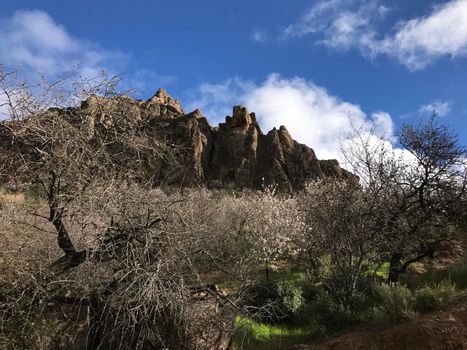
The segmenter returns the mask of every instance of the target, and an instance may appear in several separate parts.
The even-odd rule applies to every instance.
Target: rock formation
[[[327,177],[334,177],[354,181],[357,177],[340,167],[336,160],[319,161],[313,150],[307,146],[294,141],[285,127],[276,128],[263,135],[254,113],[249,113],[246,107],[234,106],[232,116],[227,116],[225,122],[216,127],[211,127],[199,109],[189,113],[183,110],[179,101],[173,98],[164,89],[159,89],[153,97],[146,101],[137,100],[124,96],[105,98],[93,96],[84,101],[78,109],[53,110],[66,116],[80,114],[80,125],[89,141],[96,143],[111,131],[114,135],[125,133],[126,128],[136,129],[147,137],[177,151],[178,161],[176,166],[163,163],[156,168],[148,166],[147,170],[156,183],[164,185],[199,186],[205,185],[211,188],[246,188],[259,189],[269,185],[277,185],[281,190],[290,191],[300,189],[309,180]]]
[[[165,180],[172,183],[184,183],[188,185],[203,184],[213,188],[251,188],[258,189],[273,183],[283,190],[295,190],[301,188],[309,180],[328,176],[351,180],[355,179],[354,175],[341,168],[336,160],[319,161],[312,149],[293,140],[284,125],[265,134],[261,131],[254,113],[249,113],[245,106],[234,106],[232,116],[228,116],[216,129],[210,126],[200,110],[185,114],[181,108],[179,102],[169,97],[165,91],[159,90],[155,96],[164,96],[164,99],[149,99],[149,103],[161,104],[162,113],[150,117],[149,123],[154,132],[171,144],[186,146],[191,152],[188,162],[174,175]]]

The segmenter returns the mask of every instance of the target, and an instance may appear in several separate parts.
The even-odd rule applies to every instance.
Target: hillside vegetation
[[[398,134],[403,156],[362,130],[355,130],[353,141],[344,151],[347,170],[342,169],[336,161],[319,161],[311,149],[294,141],[284,127],[263,135],[253,115],[240,106],[217,130],[209,126],[200,111],[186,114],[177,101],[161,90],[149,101],[140,101],[115,93],[115,80],[89,81],[29,87],[8,73],[2,73],[2,89],[9,94],[10,119],[0,123],[0,349],[288,349],[298,344],[323,340],[349,328],[399,323],[465,300],[467,270],[464,258],[444,260],[444,266],[435,265],[443,254],[451,254],[454,240],[465,242],[467,187],[465,151],[453,133],[434,116],[418,125],[404,125]]]

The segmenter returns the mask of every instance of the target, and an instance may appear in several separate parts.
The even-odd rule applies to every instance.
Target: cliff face
[[[136,128],[149,139],[156,140],[177,152],[178,165],[162,164],[156,168],[147,167],[149,174],[158,184],[189,186],[205,185],[211,188],[247,188],[260,189],[265,186],[275,184],[282,190],[289,191],[300,189],[307,181],[318,178],[333,177],[355,181],[355,176],[340,167],[336,160],[319,161],[312,149],[293,140],[286,128],[282,126],[263,134],[257,122],[255,114],[250,112],[243,106],[234,106],[232,115],[217,127],[211,127],[199,109],[186,114],[179,102],[160,89],[150,100],[142,101],[123,96],[108,99],[92,97],[82,103],[80,108],[72,111],[85,117],[86,123],[81,125],[90,141],[97,143],[106,135],[116,130],[120,133],[124,133],[126,127]],[[67,114],[67,110],[56,110],[53,112]],[[115,112],[118,108],[118,118]]]
[[[283,190],[296,190],[303,186],[306,181],[327,176],[350,179],[352,175],[340,168],[336,160],[337,167],[331,169],[326,162],[319,161],[312,149],[293,140],[286,128],[282,126],[278,129],[274,128],[266,134],[263,134],[258,124],[254,113],[249,113],[244,106],[235,106],[232,117],[227,117],[225,123],[220,124],[218,129],[213,132],[214,138],[213,153],[211,165],[207,170],[208,178],[208,183],[215,187],[230,186],[244,188],[260,188],[265,185],[276,184]]]

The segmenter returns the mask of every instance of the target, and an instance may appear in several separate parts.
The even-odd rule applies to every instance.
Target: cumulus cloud
[[[389,113],[383,111],[373,112],[371,121],[372,133],[380,139],[388,140],[387,141],[395,144],[396,140],[393,120]]]
[[[420,106],[419,113],[425,115],[429,115],[435,113],[441,117],[445,116],[450,113],[451,109],[451,105],[449,102],[435,101],[434,102],[424,105]]]
[[[251,32],[250,37],[250,39],[255,42],[260,43],[264,43],[268,40],[268,36],[267,33],[263,30],[256,28]]]
[[[315,3],[303,17],[297,22],[285,28],[282,33],[282,38],[293,37],[302,37],[311,34],[317,35],[317,42],[331,48],[340,49],[348,49],[361,42],[363,43],[372,39],[375,34],[374,29],[377,23],[383,20],[389,10],[387,7],[379,4],[378,0],[362,1],[364,0],[332,0],[326,1],[322,0]]]
[[[47,13],[37,10],[17,10],[11,18],[0,21],[0,56],[4,64],[24,67],[38,71],[48,76],[55,76],[75,66],[79,67],[88,76],[97,75],[99,67],[119,68],[130,60],[128,55],[116,50],[107,50],[94,43],[72,37],[64,27],[54,21]]]
[[[203,83],[195,89],[187,92],[185,108],[187,110],[193,110],[199,107],[212,123],[219,123],[223,121],[226,116],[231,114],[233,105],[242,104],[246,104],[246,96],[255,90],[257,87],[255,83],[250,81],[244,80],[238,77],[234,77],[219,83]]]
[[[58,23],[47,13],[39,10],[17,10],[11,17],[0,19],[0,63],[8,67],[21,67],[30,77],[37,73],[43,74],[50,79],[55,79],[65,72],[77,68],[85,78],[94,78],[100,75],[102,68],[110,74],[126,73],[134,62],[129,53],[125,53],[118,50],[109,50],[94,42],[80,38],[77,38],[70,34],[64,26]],[[125,76],[125,82],[127,87],[143,89],[147,89],[146,82],[148,77],[165,85],[171,84],[176,78],[161,76],[150,70],[135,70]]]
[[[259,122],[264,132],[284,124],[291,134],[298,141],[306,144],[315,149],[318,157],[323,159],[340,158],[340,151],[341,145],[352,137],[354,128],[363,129],[378,139],[394,140],[393,125],[392,119],[388,113],[380,111],[367,115],[358,105],[343,101],[337,97],[332,95],[324,88],[302,78],[284,78],[277,74],[272,74],[259,84],[237,78],[231,79],[219,84],[203,84],[196,91],[191,93],[192,101],[190,108],[201,107],[210,120],[218,122],[222,120],[224,116],[231,113],[232,104],[243,104],[256,113]]]
[[[345,50],[356,48],[369,57],[384,55],[392,57],[412,71],[423,69],[437,59],[444,56],[458,57],[467,55],[467,0],[452,0],[434,7],[428,15],[399,22],[389,30],[385,31],[380,30],[387,13],[391,11],[377,0],[364,1],[360,0],[332,0],[328,1],[320,0],[297,22],[283,29],[283,37],[302,37],[306,35],[313,35],[316,42],[334,49]]]

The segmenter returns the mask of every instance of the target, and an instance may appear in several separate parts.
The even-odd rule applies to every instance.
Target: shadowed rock
[[[232,116],[225,117],[225,122],[216,127],[211,127],[199,109],[189,113],[185,113],[178,100],[174,99],[164,89],[159,89],[153,97],[145,101],[136,100],[126,96],[107,98],[92,96],[82,103],[79,108],[53,109],[53,113],[62,113],[64,117],[72,118],[71,115],[80,115],[79,121],[88,141],[98,143],[104,135],[109,135],[109,131],[116,130],[121,134],[130,128],[138,130],[147,138],[177,150],[177,165],[165,163],[156,167],[147,166],[148,178],[154,179],[155,185],[200,186],[205,185],[212,188],[245,188],[260,189],[272,184],[284,191],[292,191],[302,188],[307,181],[328,177],[357,181],[357,177],[339,166],[336,160],[318,160],[313,150],[307,146],[299,143],[292,138],[284,125],[265,134],[261,131],[254,113],[250,113],[245,106],[234,106]],[[2,138],[0,127],[0,145],[9,141]],[[149,159],[146,164],[152,164]]]

